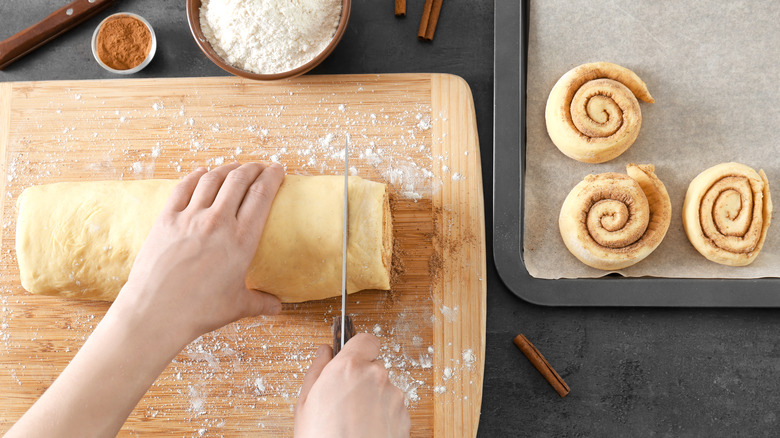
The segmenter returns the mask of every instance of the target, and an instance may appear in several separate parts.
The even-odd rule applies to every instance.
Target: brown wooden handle
[[[332,328],[333,332],[333,353],[334,357],[341,349],[341,328],[342,320],[341,316],[336,316],[333,320],[333,324]],[[345,345],[354,335],[354,328],[351,317],[347,315],[345,320],[344,341]]]
[[[59,9],[41,21],[0,42],[0,71],[8,65],[63,33],[71,29],[109,6],[115,0],[76,0],[71,3]]]

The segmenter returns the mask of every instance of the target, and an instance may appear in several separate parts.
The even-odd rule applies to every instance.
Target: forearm
[[[164,333],[155,333],[155,328],[132,312],[112,307],[71,362],[45,393],[8,433],[8,437],[58,436],[93,437],[115,436],[128,416],[149,387],[181,348],[180,342]]]
[[[8,433],[8,437],[81,437],[114,436],[152,383],[182,348],[198,336],[247,316],[276,314],[281,311],[281,304],[276,297],[246,288],[245,279],[249,265],[255,252],[274,197],[284,177],[283,166],[253,163],[240,166],[235,162],[208,172],[202,168],[185,177],[175,188],[137,256],[125,286],[97,328],[61,375]]]

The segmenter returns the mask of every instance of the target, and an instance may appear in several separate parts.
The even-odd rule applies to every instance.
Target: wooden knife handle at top
[[[333,318],[333,323],[332,327],[333,333],[333,356],[335,357],[341,349],[341,316],[337,316]],[[354,328],[351,317],[348,314],[345,321],[344,340],[345,345],[354,335]]]
[[[63,33],[71,29],[109,6],[115,0],[76,0],[71,3],[59,9],[41,21],[0,42],[0,71],[13,62]]]

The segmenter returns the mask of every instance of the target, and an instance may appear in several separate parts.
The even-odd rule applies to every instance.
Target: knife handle
[[[337,353],[338,354],[341,349],[341,328],[342,320],[341,316],[337,316],[333,318],[333,323],[332,327],[333,333],[333,352],[334,358]],[[344,343],[350,340],[354,335],[354,328],[351,317],[348,314],[345,318]]]
[[[115,0],[77,0],[59,9],[37,23],[0,42],[0,71],[23,56],[76,26],[109,6]]]

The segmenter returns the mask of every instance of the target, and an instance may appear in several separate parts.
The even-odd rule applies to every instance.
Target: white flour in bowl
[[[255,73],[268,74],[285,72],[306,64],[322,52],[332,39],[337,29],[342,10],[342,0],[203,0],[200,9],[200,20],[202,32],[219,56],[235,67]]]

